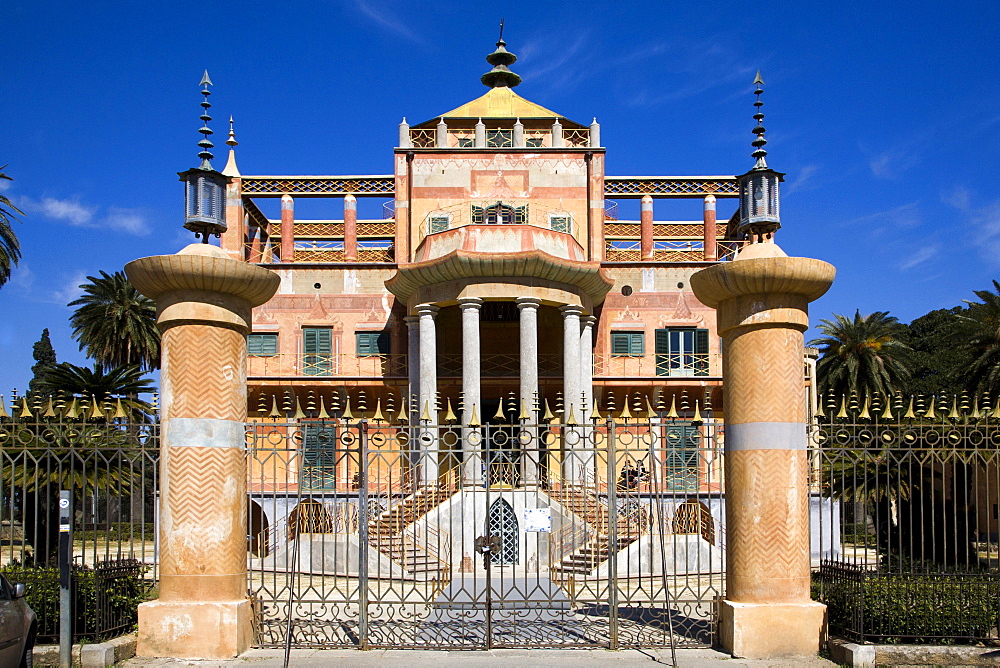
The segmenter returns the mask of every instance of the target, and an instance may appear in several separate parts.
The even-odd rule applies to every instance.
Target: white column
[[[581,381],[580,363],[581,359],[580,345],[581,339],[581,307],[574,305],[569,305],[559,308],[563,315],[564,335],[564,366],[563,389],[564,408],[563,423],[570,417],[572,405],[576,422],[581,423],[580,403]]]
[[[563,359],[564,373],[563,380],[564,410],[562,421],[564,426],[572,415],[576,424],[585,424],[585,419],[581,421],[579,401],[581,383],[580,370],[580,317],[583,309],[575,305],[568,305],[560,308],[563,316],[564,334],[564,352]],[[584,484],[584,464],[577,449],[580,445],[581,429],[563,426],[562,430],[564,439],[563,462],[563,475],[567,482],[578,484]]]
[[[408,346],[407,355],[408,377],[408,389],[405,398],[410,424],[416,424],[420,414],[418,397],[420,392],[419,380],[420,376],[420,358],[419,353],[420,347],[419,316],[411,315],[404,318],[408,328]]]
[[[438,415],[436,408],[437,372],[436,347],[436,327],[435,318],[439,308],[431,304],[420,304],[415,308],[419,319],[419,383],[418,420],[426,413],[430,416],[430,424],[437,425]],[[430,484],[436,481],[438,476],[436,429],[420,430],[421,451],[418,478],[422,484]]]
[[[462,317],[462,347],[464,404],[461,424],[468,425],[471,421],[474,412],[478,422],[482,423],[481,386],[480,314],[483,300],[475,297],[458,299]],[[461,477],[463,485],[475,485],[481,482],[482,467],[479,437],[481,433],[478,428],[467,428],[463,429],[462,458],[462,468]]]
[[[581,418],[581,422],[587,422],[592,409],[593,397],[593,331],[596,320],[595,316],[589,315],[581,318],[580,364],[581,368],[581,391],[583,395],[583,410],[585,414]]]
[[[538,334],[537,317],[540,300],[533,297],[520,297],[516,300],[520,313],[520,354],[519,358],[520,368],[520,400],[526,408],[531,417],[527,422],[533,425],[538,423],[538,415],[534,408],[538,386]],[[526,485],[535,485],[538,480],[538,465],[541,445],[537,437],[537,430],[533,430],[533,435],[524,452],[522,478]]]

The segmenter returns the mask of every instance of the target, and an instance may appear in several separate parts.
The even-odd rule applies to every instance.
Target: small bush
[[[817,578],[821,584],[818,590],[814,590],[827,605],[830,625],[832,629],[854,639],[894,643],[952,644],[973,642],[990,637],[1000,620],[1000,577],[985,573],[902,573],[862,572],[845,573],[846,569],[836,569],[839,572],[821,571]]]
[[[137,607],[146,597],[147,585],[142,578],[149,567],[133,559],[98,563],[96,568],[73,565],[72,570],[72,587],[71,592],[74,626],[73,633],[74,641],[87,640],[99,642],[130,631],[137,621]],[[59,604],[60,594],[58,567],[25,567],[18,564],[10,564],[0,569],[10,582],[26,584],[26,600],[36,614],[38,622],[38,641],[49,642],[59,641]]]

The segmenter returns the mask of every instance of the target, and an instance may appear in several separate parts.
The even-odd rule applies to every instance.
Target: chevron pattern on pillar
[[[808,600],[810,562],[807,453],[803,451],[773,450],[727,452],[726,461],[728,599],[745,602],[788,602]]]
[[[805,376],[803,358],[803,335],[795,330],[769,329],[744,331],[733,339],[726,337],[724,344],[727,354],[725,362],[725,393],[726,421],[731,424],[751,422],[805,422]]]
[[[169,449],[167,456],[168,487],[166,501],[169,518],[165,528],[172,533],[170,542],[183,541],[185,559],[198,564],[198,571],[186,574],[233,573],[245,568],[246,552],[246,455],[245,451],[229,448],[182,447]],[[164,555],[163,562],[174,560]],[[226,534],[225,530],[230,527],[233,533]],[[172,566],[183,567],[181,563]]]
[[[204,325],[183,325],[167,329],[162,338],[164,365],[164,385],[169,386],[169,403],[165,408],[169,417],[215,418],[242,421],[246,420],[246,340],[244,335],[231,329]]]

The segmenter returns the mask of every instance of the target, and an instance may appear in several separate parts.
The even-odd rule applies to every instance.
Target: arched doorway
[[[248,516],[248,551],[255,556],[262,557],[269,555],[270,547],[273,541],[269,534],[269,521],[262,507],[256,502],[249,499]]]
[[[500,549],[496,552],[491,554],[491,564],[517,565],[519,556],[519,524],[513,509],[505,499],[498,498],[489,507],[487,522],[487,534],[500,537]]]
[[[334,533],[334,521],[322,503],[310,498],[303,501],[289,513],[287,523],[287,537],[289,541],[295,540],[301,533]]]
[[[677,507],[672,522],[671,531],[676,534],[700,534],[711,545],[716,545],[715,522],[708,507],[695,499],[688,499]]]

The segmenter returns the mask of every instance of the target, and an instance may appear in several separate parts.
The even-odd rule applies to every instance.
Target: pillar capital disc
[[[280,282],[279,275],[256,265],[229,258],[220,248],[208,244],[196,243],[186,247],[176,254],[153,256],[138,259],[125,264],[126,275],[139,292],[157,301],[158,321],[161,326],[172,320],[194,320],[217,321],[240,327],[250,327],[249,310],[268,301],[276,291]]]
[[[456,300],[460,307],[464,309],[469,308],[474,308],[478,310],[484,302],[484,300],[478,297],[463,297]]]
[[[815,300],[827,292],[833,281],[836,271],[833,265],[817,259],[797,257],[775,256],[738,259],[731,262],[721,263],[697,272],[691,276],[691,286],[699,300],[708,307],[717,308],[719,304],[731,298],[768,294],[788,294],[804,297],[807,303]]]
[[[433,304],[427,303],[419,304],[415,307],[415,309],[417,316],[421,316],[428,315],[432,317],[436,316],[440,309],[439,307]]]
[[[515,301],[519,309],[529,308],[533,308],[537,309],[541,304],[541,300],[536,297],[525,296],[521,297],[517,297]]]
[[[582,306],[570,304],[559,307],[560,312],[562,313],[564,317],[582,316],[584,312]]]

